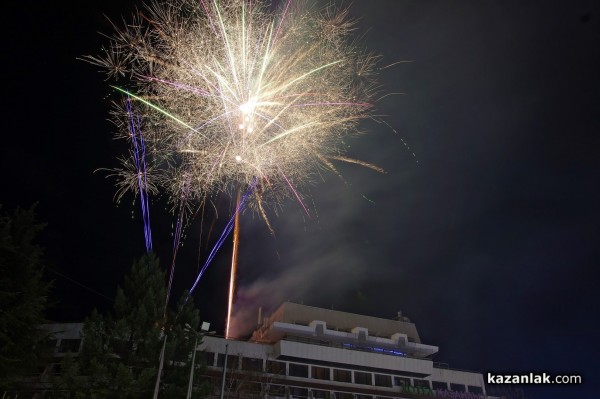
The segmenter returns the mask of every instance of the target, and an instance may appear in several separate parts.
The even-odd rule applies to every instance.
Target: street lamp
[[[186,399],[190,399],[192,394],[193,380],[195,361],[196,352],[197,352],[198,339],[202,337],[203,334],[208,333],[215,333],[213,332],[209,332],[210,323],[206,322],[202,322],[201,328],[201,332],[198,332],[192,329],[192,327],[187,323],[185,323],[185,332],[191,333],[195,335],[195,340],[193,350],[192,360],[189,381],[187,394]]]

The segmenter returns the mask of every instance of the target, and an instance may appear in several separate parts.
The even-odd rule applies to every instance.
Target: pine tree
[[[43,251],[41,247],[34,242],[44,225],[35,221],[34,206],[27,210],[18,208],[11,214],[1,213],[0,218],[0,349],[0,389],[7,390],[16,388],[24,377],[31,375],[38,367],[43,351],[44,334],[39,326],[45,322],[44,312],[47,304],[47,297],[51,284],[43,279],[43,268],[41,264]]]
[[[186,323],[195,329],[198,325],[199,317],[191,299],[184,305],[183,298],[175,311],[167,311],[165,318],[165,273],[159,266],[158,260],[153,254],[143,256],[139,261],[133,263],[130,274],[125,277],[123,287],[118,289],[112,314],[102,315],[94,311],[84,324],[83,341],[81,353],[76,360],[77,370],[81,376],[77,381],[71,380],[68,387],[66,381],[58,382],[56,387],[65,389],[65,398],[147,398],[153,395],[164,334],[168,336],[161,382],[160,398],[184,398],[187,390],[191,354],[195,337],[185,333]]]

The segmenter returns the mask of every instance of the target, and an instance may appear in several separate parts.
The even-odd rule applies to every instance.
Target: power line
[[[62,277],[77,285],[94,293],[112,302],[114,302],[114,300],[90,287],[83,284],[70,277],[59,272],[46,265],[40,265],[40,266],[49,270],[61,277]]]

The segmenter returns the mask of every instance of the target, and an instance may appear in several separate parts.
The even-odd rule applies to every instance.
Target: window
[[[312,391],[311,389],[312,395],[312,397],[316,399],[331,399],[331,394],[329,391],[317,390],[313,389]]]
[[[392,381],[391,376],[387,375],[375,374],[375,384],[376,386],[387,387],[392,387]]]
[[[44,374],[49,366],[51,369],[51,364],[50,366],[44,365],[40,365],[36,367],[34,372],[32,372],[31,376],[40,376]],[[49,368],[48,371],[50,370]]]
[[[334,392],[334,395],[335,399],[354,399],[354,395],[352,393],[340,392]]]
[[[262,359],[244,357],[242,360],[242,369],[248,371],[258,371],[256,372],[262,371],[263,367],[263,363]]]
[[[394,384],[396,386],[411,386],[411,382],[410,378],[394,376],[394,380],[393,378]]]
[[[366,373],[362,372],[354,371],[354,382],[357,384],[372,385],[372,378],[370,373]]]
[[[315,379],[326,380],[330,380],[330,369],[328,368],[315,366],[311,366],[311,377]]]
[[[218,354],[217,359],[217,367],[222,367],[224,366],[224,362],[225,356],[224,354]]]
[[[269,395],[270,396],[281,396],[281,397],[285,396],[285,386],[281,385],[270,385],[268,389]]]
[[[351,370],[335,369],[333,371],[333,379],[334,381],[352,383],[352,379]]]
[[[227,368],[230,369],[237,369],[239,358],[237,355],[228,355],[227,358]],[[218,354],[217,361],[217,367],[222,367],[224,366],[225,356],[224,354]]]
[[[306,388],[294,387],[290,387],[289,390],[289,394],[294,398],[308,398],[308,389]]]
[[[78,353],[81,342],[81,339],[61,339],[60,342],[58,352],[61,353],[65,353],[69,352],[74,353]]]
[[[62,364],[58,363],[56,363],[51,365],[51,370],[52,374],[56,376],[60,376],[62,372]]]
[[[448,384],[445,382],[436,381],[432,381],[432,388],[435,390],[448,390]]]
[[[271,360],[267,360],[267,372],[272,374],[285,375],[286,373],[286,363],[284,362],[277,361]]]
[[[206,351],[207,352],[197,352],[196,356],[198,357],[198,361],[201,365],[212,366],[214,365],[214,357],[215,353]]]
[[[466,385],[461,384],[451,383],[450,385],[450,389],[451,391],[464,392],[466,391],[465,386]]]
[[[308,378],[308,365],[297,364],[293,363],[289,363],[289,376],[301,377]]]
[[[468,388],[468,392],[472,393],[477,394],[483,395],[483,388],[478,386],[473,386],[469,385]]]
[[[240,388],[241,393],[242,392],[255,393],[260,393],[261,391],[261,383],[257,382],[244,382]]]
[[[47,337],[44,342],[44,348],[49,351],[54,352],[56,348],[57,342],[56,338],[52,337]]]
[[[355,399],[373,399],[373,397],[371,395],[357,394],[355,395]]]
[[[416,379],[415,379],[413,380],[415,388],[416,387],[426,388],[429,389],[430,387],[429,382],[428,380]]]

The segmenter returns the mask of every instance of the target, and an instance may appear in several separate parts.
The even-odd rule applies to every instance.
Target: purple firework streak
[[[127,111],[129,118],[129,130],[131,135],[133,150],[133,158],[137,173],[137,177],[144,228],[145,243],[147,252],[152,252],[152,237],[150,223],[150,217],[147,190],[148,192],[148,186],[146,170],[145,149],[145,142],[142,134],[139,115],[134,117],[132,103],[129,95],[126,102]]]
[[[206,270],[211,263],[218,251],[233,229],[235,217],[245,209],[247,199],[253,192],[257,183],[256,177],[244,194],[222,233],[210,253],[199,273],[193,285],[190,289],[185,302],[193,293]]]

